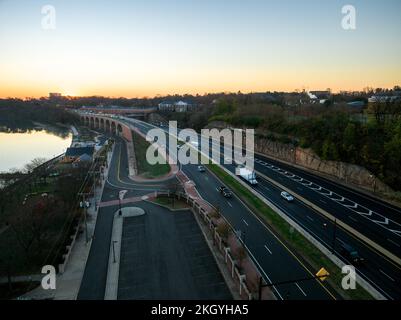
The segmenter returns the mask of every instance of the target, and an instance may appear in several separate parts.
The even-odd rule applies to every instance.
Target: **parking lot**
[[[120,264],[118,299],[233,299],[218,268],[216,263],[194,218],[190,211],[171,212],[166,209],[145,202],[141,206],[146,212],[144,216],[124,218]]]

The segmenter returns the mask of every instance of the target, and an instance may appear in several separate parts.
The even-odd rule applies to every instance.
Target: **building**
[[[158,110],[160,111],[183,112],[192,111],[195,106],[195,105],[186,101],[178,100],[180,101],[164,101],[158,104]]]
[[[161,111],[174,111],[174,102],[172,101],[164,101],[158,104],[158,110]]]
[[[381,102],[379,103],[389,102],[393,102],[401,100],[401,91],[393,91],[392,95],[381,94],[377,94],[370,97],[368,100],[369,103],[374,103]]]
[[[322,104],[323,104],[328,100],[329,100],[331,96],[331,92],[328,90],[324,90],[326,91],[313,91],[307,92],[307,94],[309,97],[309,98],[313,103],[318,102]]]
[[[60,93],[49,93],[49,99],[58,99],[62,97],[62,94]]]
[[[92,160],[94,152],[94,148],[93,146],[91,147],[73,147],[67,148],[66,152],[61,162],[66,163],[71,163],[75,161],[82,156],[85,155],[89,156]],[[87,159],[87,157],[84,158]]]

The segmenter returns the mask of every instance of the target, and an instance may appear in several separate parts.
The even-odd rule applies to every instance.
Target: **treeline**
[[[0,127],[2,131],[23,131],[35,128],[35,122],[51,125],[62,124],[66,125],[71,124],[78,123],[79,119],[77,116],[58,107],[49,105],[42,104],[37,101],[25,101],[17,99],[0,99]]]
[[[303,105],[299,109],[272,104],[256,104],[244,105],[235,100],[223,100],[218,103],[208,121],[224,121],[233,126],[255,128],[259,134],[270,139],[301,146],[305,148],[311,148],[319,156],[325,160],[341,161],[359,165],[368,169],[395,190],[401,190],[401,105],[400,101],[393,103],[381,103],[370,104],[367,109],[357,112],[348,106],[339,104],[328,107],[323,105]]]

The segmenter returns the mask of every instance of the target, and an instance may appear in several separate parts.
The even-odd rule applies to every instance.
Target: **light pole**
[[[331,250],[334,255],[335,252],[336,237],[337,229],[337,220],[338,219],[334,218],[333,225],[333,227],[332,242]],[[323,226],[326,227],[327,227],[327,223],[324,223]]]
[[[88,209],[90,205],[88,201],[85,200],[85,194],[82,194],[83,198],[83,201],[80,202],[80,208],[84,209],[84,217],[85,227],[86,243],[88,243],[89,239],[88,240],[88,235],[87,218],[87,207]]]

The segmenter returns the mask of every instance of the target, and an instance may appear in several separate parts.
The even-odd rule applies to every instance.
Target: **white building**
[[[158,104],[158,110],[163,111],[169,111],[182,112],[186,112],[190,110],[194,105],[184,101],[181,100],[179,101],[174,102],[170,101],[164,101]]]

